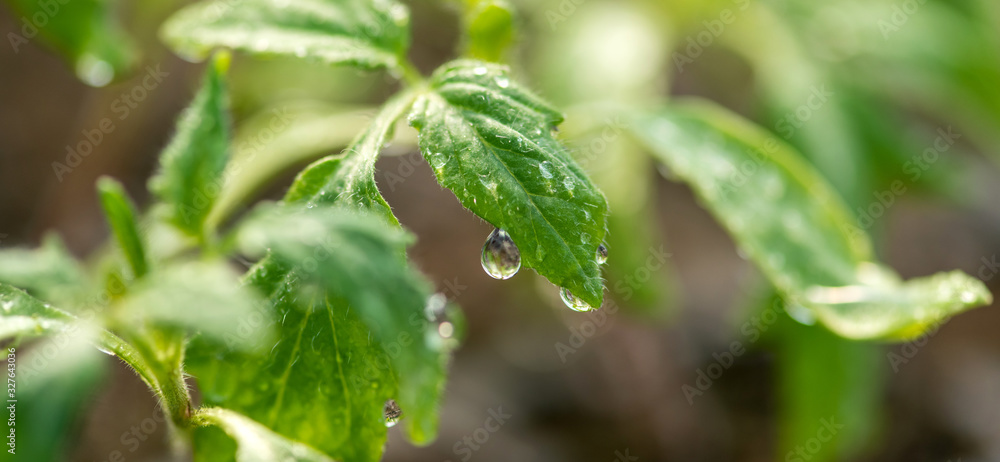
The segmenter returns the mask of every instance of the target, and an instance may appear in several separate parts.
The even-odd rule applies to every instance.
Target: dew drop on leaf
[[[402,411],[393,398],[386,401],[383,411],[386,427],[393,427],[400,419],[402,415]]]
[[[488,237],[482,249],[482,265],[487,274],[496,279],[504,280],[508,279],[516,274],[520,268],[521,264],[520,252],[516,245],[507,232],[497,227]]]
[[[575,311],[582,312],[593,311],[594,308],[574,295],[566,288],[560,288],[560,297],[566,306]]]
[[[549,167],[552,165],[547,161],[544,161],[539,164],[539,169],[542,176],[547,179],[553,179],[553,174]]]
[[[608,257],[608,249],[604,244],[600,244],[596,252],[596,260],[598,264],[606,264]]]
[[[507,88],[509,85],[509,80],[507,77],[503,76],[499,76],[495,78],[495,83],[501,88]]]

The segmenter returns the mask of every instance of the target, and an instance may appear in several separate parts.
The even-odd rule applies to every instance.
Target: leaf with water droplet
[[[505,67],[478,61],[460,60],[442,66],[432,77],[430,91],[421,95],[415,104],[409,122],[419,130],[419,144],[425,157],[435,168],[437,180],[456,195],[462,205],[510,235],[520,250],[523,265],[532,268],[558,286],[567,287],[590,305],[599,306],[603,299],[603,282],[594,255],[606,232],[607,205],[604,197],[551,133],[551,127],[562,121],[562,115],[539,98],[510,80]],[[502,89],[495,81],[508,78],[509,85]],[[495,189],[485,187],[482,178],[488,178]],[[567,177],[572,181],[573,189],[563,187]],[[581,232],[595,237],[581,242]]]
[[[812,311],[817,320],[836,333],[846,338],[900,340],[914,338],[951,316],[968,309],[990,303],[992,297],[981,281],[960,272],[944,273],[903,283],[891,270],[874,263],[869,239],[827,181],[790,146],[725,110],[706,103],[687,103],[638,116],[630,126],[656,156],[690,186],[785,298]],[[710,166],[723,164],[740,167],[720,176],[721,170]],[[795,318],[805,319],[799,311]]]
[[[399,69],[409,46],[409,13],[405,6],[393,0],[362,1],[286,0],[242,0],[237,6],[228,0],[201,2],[187,7],[176,13],[164,24],[161,33],[167,43],[182,56],[193,59],[203,58],[213,49],[222,47],[265,56],[294,56],[329,64],[348,64],[368,69],[382,68]]]
[[[598,246],[595,258],[599,264],[606,264],[608,257],[608,251],[607,247],[603,244]]]
[[[314,209],[297,204],[265,206],[253,212],[238,228],[236,240],[242,250],[251,256],[270,255],[255,265],[247,275],[247,283],[267,296],[275,319],[280,319],[279,341],[265,358],[200,346],[189,350],[189,364],[210,403],[239,411],[284,436],[309,444],[339,460],[375,461],[380,458],[386,438],[385,424],[378,418],[387,399],[396,399],[408,415],[403,424],[411,440],[427,442],[436,434],[438,402],[443,389],[448,353],[425,342],[425,334],[432,327],[425,314],[430,285],[404,260],[405,247],[413,239],[401,229],[376,215],[331,206],[336,196],[316,195]],[[268,385],[263,392],[254,389],[261,384]]]
[[[576,296],[569,290],[565,288],[560,288],[560,298],[567,307],[575,311],[584,312],[593,311],[595,308]]]
[[[514,276],[520,268],[521,264],[521,260],[520,253],[515,243],[506,232],[497,227],[488,237],[482,249],[482,265],[487,274],[496,279],[504,280]]]

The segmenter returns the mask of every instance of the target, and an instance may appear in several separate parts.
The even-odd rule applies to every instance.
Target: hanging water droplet
[[[521,261],[519,249],[506,231],[496,228],[488,237],[482,249],[482,265],[487,274],[496,279],[505,280],[515,275],[518,271],[521,265]]]
[[[603,244],[598,246],[596,254],[596,260],[598,264],[606,264],[608,257],[608,251],[607,247]]]
[[[393,427],[401,419],[402,411],[394,399],[388,399],[385,404],[383,410],[386,427]]]
[[[566,306],[575,311],[582,312],[592,311],[595,309],[574,295],[566,288],[560,288],[560,297]]]

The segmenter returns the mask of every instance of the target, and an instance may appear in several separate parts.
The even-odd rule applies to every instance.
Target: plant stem
[[[406,59],[401,59],[400,61],[399,70],[402,76],[402,80],[406,83],[407,86],[414,87],[422,85],[424,82],[424,78],[420,72],[412,62]]]

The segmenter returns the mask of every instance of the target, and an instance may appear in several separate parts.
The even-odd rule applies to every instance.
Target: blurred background
[[[488,278],[479,265],[480,248],[491,229],[437,185],[415,148],[413,130],[402,128],[378,165],[377,181],[400,221],[419,238],[410,256],[467,315],[469,332],[451,368],[438,441],[426,448],[412,447],[392,428],[384,460],[392,461],[818,461],[1000,461],[1000,312],[989,306],[960,315],[926,337],[909,344],[848,343],[819,328],[798,324],[774,306],[772,289],[688,190],[623,134],[622,120],[600,116],[608,108],[642,107],[685,96],[711,99],[756,122],[799,149],[840,192],[877,244],[879,257],[907,278],[956,268],[983,279],[995,295],[1000,287],[1000,6],[995,0],[671,0],[516,0],[518,33],[507,58],[517,79],[567,111],[560,135],[608,196],[612,211],[607,304],[596,315],[567,311],[552,286],[529,270],[503,282]],[[0,247],[37,246],[47,230],[55,230],[81,259],[99,247],[108,234],[92,185],[101,174],[119,178],[141,205],[148,202],[146,185],[178,115],[194,94],[202,67],[174,57],[155,36],[159,26],[183,1],[120,2],[113,13],[129,52],[114,63],[66,62],[41,39],[0,45]],[[287,159],[286,174],[254,197],[278,199],[297,171],[314,159],[338,150],[397,86],[387,75],[285,60],[236,57],[230,77],[239,150],[267,150],[270,139],[285,134],[303,145]],[[71,460],[104,462],[117,449],[129,460],[170,460],[162,424],[134,445],[124,435],[153,415],[155,403],[144,385],[121,363],[80,423]],[[425,74],[458,54],[462,19],[457,5],[445,1],[412,0],[413,60]],[[24,0],[0,4],[1,35],[22,31]],[[67,152],[89,139],[94,149],[70,166]],[[96,142],[87,136],[107,117],[115,128]],[[486,418],[505,415],[499,430],[483,432]]]

